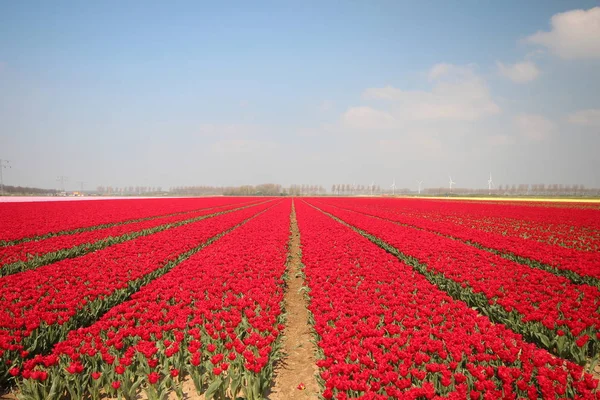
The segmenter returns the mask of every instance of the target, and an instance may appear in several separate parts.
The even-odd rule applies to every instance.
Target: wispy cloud
[[[458,65],[447,63],[438,63],[431,68],[428,72],[428,77],[430,81],[435,81],[439,80],[443,78],[468,79],[472,79],[476,68],[476,64]]]
[[[457,66],[449,64],[437,64],[431,68],[428,74],[433,86],[430,91],[406,91],[390,86],[379,88],[369,88],[363,93],[363,98],[367,100],[385,100],[390,102],[390,112],[395,120],[443,120],[474,121],[492,115],[500,113],[500,108],[492,99],[484,79],[477,74],[472,66]],[[375,113],[371,110],[364,110],[360,113],[355,114],[360,117],[368,113],[371,118]],[[386,115],[384,119],[390,119]],[[379,114],[380,118],[385,115]]]
[[[368,106],[360,106],[358,107],[351,107],[343,114],[342,119],[343,123],[346,127],[365,130],[380,130],[393,129],[397,128],[400,122],[389,113],[385,111],[378,110]]]
[[[547,48],[553,53],[564,59],[585,59],[600,58],[600,7],[596,7],[588,10],[572,10],[567,12],[556,14],[551,18],[551,25],[552,29],[548,32],[544,31],[540,31],[526,38],[527,42],[543,46]]]
[[[540,72],[538,68],[534,62],[528,61],[518,63],[506,65],[500,62],[497,62],[498,72],[503,76],[511,80],[516,83],[524,83],[529,82],[535,80],[539,76]]]

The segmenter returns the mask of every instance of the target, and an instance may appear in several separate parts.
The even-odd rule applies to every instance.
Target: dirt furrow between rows
[[[289,246],[287,290],[285,295],[286,325],[283,333],[282,344],[284,355],[275,368],[274,385],[266,397],[270,400],[282,400],[317,399],[320,390],[315,377],[318,372],[315,357],[315,346],[313,342],[312,327],[309,323],[309,314],[307,308],[307,304],[304,294],[304,279],[303,266],[301,260],[301,247],[300,234],[296,219],[295,209],[293,206],[291,217],[291,237]]]

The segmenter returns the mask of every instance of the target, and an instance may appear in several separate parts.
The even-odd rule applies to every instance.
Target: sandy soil
[[[300,235],[296,221],[295,212],[292,212],[292,236],[290,250],[292,256],[288,269],[288,287],[284,298],[287,317],[283,338],[283,350],[286,355],[276,366],[274,385],[266,397],[270,400],[296,400],[317,399],[320,390],[315,375],[319,372],[315,362],[315,348],[311,340],[312,336],[308,322],[308,313],[304,296],[300,289],[304,286],[304,281],[301,275]],[[299,384],[304,384],[304,389],[298,389]]]

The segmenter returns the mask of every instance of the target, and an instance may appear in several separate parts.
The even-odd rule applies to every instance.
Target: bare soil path
[[[274,385],[267,396],[268,400],[298,400],[317,399],[320,389],[315,377],[318,372],[315,357],[315,346],[311,341],[311,327],[308,322],[308,313],[306,301],[301,290],[304,285],[304,281],[302,272],[300,234],[296,219],[295,209],[293,206],[291,217],[291,238],[289,250],[291,257],[288,262],[288,273],[287,290],[285,295],[286,325],[282,336],[284,356],[275,367]],[[298,389],[301,383],[305,389]]]

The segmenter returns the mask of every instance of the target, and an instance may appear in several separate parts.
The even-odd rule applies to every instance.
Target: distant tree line
[[[552,196],[559,195],[568,195],[572,196],[589,195],[598,193],[598,189],[586,189],[584,185],[576,184],[572,185],[556,184],[522,184],[516,185],[500,185],[497,191],[501,194],[518,194],[541,195],[548,195]]]
[[[569,185],[561,184],[506,184],[493,187],[490,191],[487,187],[475,188],[469,188],[453,187],[451,191],[448,186],[423,188],[420,193],[430,195],[444,195],[448,194],[463,195],[473,194],[477,195],[518,196],[524,195],[533,196],[572,196],[577,197],[596,196],[600,195],[600,189],[594,188],[588,188],[580,184]],[[217,196],[221,195],[230,196],[278,196],[282,195],[301,196],[315,196],[328,194],[327,190],[321,185],[307,184],[293,184],[286,188],[278,184],[267,183],[256,185],[230,186],[212,186],[204,185],[171,187],[168,191],[171,195],[188,196]],[[365,195],[379,195],[392,194],[392,189],[386,186],[383,190],[379,185],[347,184],[332,184],[330,194],[342,196]],[[114,187],[109,186],[97,186],[97,193],[101,195],[152,195],[165,193],[161,187],[141,186]],[[7,189],[11,186],[6,186],[6,193],[55,194],[58,190],[14,187],[13,192]],[[397,187],[394,192],[397,195],[417,193],[414,188],[401,188]]]
[[[429,195],[441,195],[452,194],[461,195],[474,194],[478,195],[517,196],[523,195],[536,196],[572,196],[577,197],[600,196],[600,188],[588,188],[580,184],[571,185],[557,184],[514,184],[512,185],[500,185],[491,189],[485,188],[478,189],[453,187],[451,191],[448,187],[435,187],[423,188],[422,193]],[[300,196],[314,196],[327,194],[327,190],[323,186],[308,184],[293,184],[287,189],[278,184],[266,184],[222,187],[210,186],[182,186],[169,188],[170,194],[185,196],[206,196],[215,195],[238,196],[279,196],[283,195]],[[376,195],[389,194],[393,191],[388,188],[384,191],[377,185],[334,184],[331,188],[331,195]],[[127,195],[148,195],[165,193],[161,187],[143,186],[114,187],[110,186],[97,186],[97,194],[122,196]],[[4,185],[4,195],[59,195],[61,190],[18,186]],[[417,191],[406,188],[396,188],[395,194],[413,194]]]
[[[175,187],[171,187],[168,191],[172,194],[183,195],[196,196],[201,195],[199,196],[214,195],[223,195],[224,187],[206,186],[179,186]]]
[[[252,185],[219,187],[211,186],[190,186],[170,187],[170,194],[189,196],[215,195],[236,196],[277,196],[285,194],[285,192],[280,184],[274,184],[268,183],[266,184]]]
[[[297,196],[306,195],[317,195],[326,194],[326,189],[322,186],[318,185],[306,184],[292,184],[287,191],[289,195]]]
[[[579,197],[596,196],[600,195],[600,189],[596,188],[587,188],[583,185],[579,184],[570,185],[560,184],[507,184],[494,187],[490,190],[487,188],[481,188],[477,189],[467,188],[453,187],[451,191],[448,187],[441,187],[425,188],[422,192],[426,194],[433,195],[448,194],[448,193],[464,195],[468,194],[508,196],[570,196]]]
[[[0,188],[0,195],[3,191],[3,193],[9,195],[55,195],[60,191],[53,189],[47,189],[28,187],[17,186],[3,185],[3,188]]]
[[[276,184],[266,183],[268,184],[261,184],[254,186],[250,185],[246,185],[238,187],[227,187],[223,188],[223,194],[229,196],[250,196],[254,195],[263,196],[279,196],[283,194],[282,185]]]
[[[333,184],[331,189],[331,193],[337,195],[360,195],[381,194],[382,190],[380,186],[372,184],[371,185],[367,185],[343,184]]]
[[[105,195],[143,195],[154,194],[162,192],[162,188],[157,186],[158,187],[146,186],[132,186],[122,187],[102,186],[98,186],[96,190],[98,194]]]

